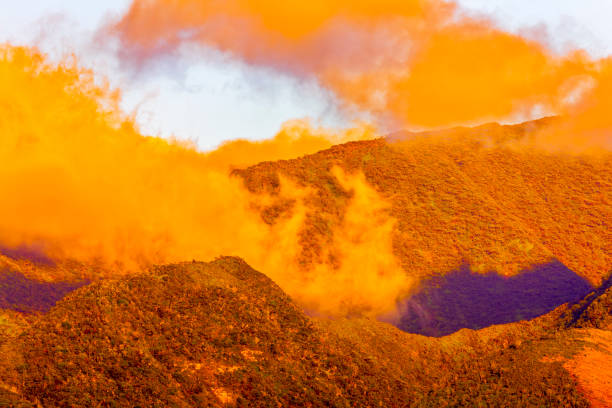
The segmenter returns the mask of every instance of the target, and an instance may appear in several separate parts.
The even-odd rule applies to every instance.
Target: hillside
[[[550,118],[512,126],[489,125],[423,133],[396,133],[384,139],[347,143],[296,159],[262,163],[232,172],[235,181],[242,182],[248,191],[237,195],[247,209],[234,217],[231,210],[212,228],[184,220],[206,220],[229,207],[221,195],[200,215],[195,209],[205,201],[174,201],[178,208],[189,207],[190,216],[179,216],[181,228],[163,227],[161,236],[155,235],[155,246],[165,242],[164,251],[183,239],[196,250],[179,259],[208,259],[195,254],[229,254],[241,256],[268,275],[310,313],[377,317],[409,332],[433,336],[448,335],[462,328],[476,329],[538,317],[567,302],[578,301],[609,278],[612,267],[612,153],[578,154],[542,151],[529,144],[535,131],[558,119]],[[46,311],[66,293],[92,280],[131,273],[114,264],[76,262],[68,257],[52,259],[34,245],[0,249],[0,307],[24,311]],[[147,247],[139,228],[119,240],[120,246]],[[397,305],[399,313],[386,314]],[[234,235],[229,231],[234,227],[242,229]]]
[[[0,406],[16,406],[30,402],[46,406],[241,406],[447,406],[478,403],[493,406],[588,406],[579,384],[564,366],[590,344],[589,337],[578,329],[557,326],[563,310],[537,320],[487,328],[480,331],[463,330],[451,336],[437,339],[404,333],[387,324],[365,319],[318,320],[307,317],[272,281],[237,258],[222,258],[210,263],[187,263],[157,267],[142,275],[91,284],[68,295],[48,313],[25,319],[9,312],[2,317],[0,344],[4,358],[0,366]]]
[[[609,153],[574,155],[524,147],[529,135],[548,120],[512,126],[489,125],[418,134],[398,133],[383,139],[347,143],[293,160],[265,162],[231,173],[248,190],[242,197],[259,222],[245,219],[273,245],[259,247],[243,256],[272,261],[259,273],[238,257],[224,257],[208,263],[187,262],[128,271],[119,264],[89,263],[67,257],[53,259],[35,246],[0,247],[0,353],[0,406],[354,406],[584,406],[609,404],[612,360],[612,293],[610,288],[612,265],[612,157]],[[303,300],[299,286],[315,282],[314,300],[337,302],[377,295],[373,302],[398,306],[394,312],[375,315],[352,305],[329,318]],[[298,238],[296,253],[284,251],[294,235]],[[213,238],[221,229],[193,236]],[[392,254],[385,253],[388,234]],[[409,281],[409,290],[394,288]]]
[[[394,252],[406,272],[419,277],[427,277],[456,270],[465,262],[478,273],[493,271],[508,277],[531,267],[557,260],[595,286],[600,285],[612,268],[612,154],[586,155],[548,152],[519,146],[537,126],[544,126],[546,120],[511,126],[489,125],[423,134],[396,134],[387,139],[348,143],[294,160],[262,163],[233,173],[243,178],[246,186],[253,193],[279,193],[281,176],[313,189],[305,224],[302,230],[302,258],[305,263],[321,261],[317,257],[332,237],[325,235],[342,222],[349,201],[341,198],[352,193],[344,190],[332,173],[335,165],[349,172],[363,172],[367,181],[391,204],[391,216],[398,221],[392,235]],[[280,201],[262,210],[262,217],[270,224],[292,209]]]
[[[233,166],[248,166],[266,158],[271,160],[310,153],[339,139],[371,137],[373,130],[367,126],[334,133],[302,123],[287,124],[274,138],[264,142],[232,142],[211,153],[200,152],[187,143],[142,135],[131,116],[120,111],[119,93],[98,85],[95,75],[75,64],[55,65],[37,50],[6,46],[0,59],[6,86],[2,107],[7,120],[1,121],[0,174],[2,189],[0,235],[0,306],[14,310],[45,311],[66,292],[90,281],[126,276],[145,271],[152,265],[211,259],[221,255],[237,255],[272,279],[303,308],[313,315],[380,317],[415,333],[444,335],[463,327],[476,328],[538,316],[566,302],[574,302],[608,278],[612,265],[610,152],[581,154],[544,150],[530,139],[552,119],[513,126],[489,125],[420,134],[402,133],[383,139],[346,143],[296,159],[262,163],[232,171]],[[419,294],[426,293],[431,283],[457,296],[437,296],[431,305]],[[502,298],[494,316],[482,316],[483,305],[494,305]],[[400,317],[415,310],[421,322],[415,326]],[[399,321],[388,315],[398,304],[402,307]],[[523,288],[545,288],[543,295]],[[464,317],[446,312],[460,309]]]

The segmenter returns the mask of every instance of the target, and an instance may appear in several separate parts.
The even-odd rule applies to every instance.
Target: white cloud
[[[544,25],[548,30],[551,41],[556,48],[561,49],[573,46],[585,49],[596,57],[602,57],[612,54],[612,30],[609,19],[612,15],[612,0],[531,0],[527,1],[507,0],[459,0],[460,5],[473,12],[491,16],[501,27],[516,32],[520,32],[526,28]]]
[[[118,15],[129,6],[130,0],[85,1],[81,0],[0,0],[0,42],[7,41],[23,44],[32,44],[35,40],[46,51],[55,56],[76,51],[84,64],[109,77],[114,85],[124,89],[124,108],[129,112],[139,107],[138,121],[145,132],[197,140],[201,149],[210,149],[225,140],[237,138],[261,139],[272,137],[284,121],[307,116],[334,125],[345,123],[345,119],[334,107],[333,99],[312,82],[301,82],[293,78],[264,70],[247,69],[243,64],[216,56],[197,63],[182,64],[182,71],[160,71],[132,76],[119,69],[117,61],[102,52],[91,50],[86,38],[110,15]],[[612,0],[533,0],[529,1],[503,0],[458,0],[469,12],[490,15],[504,28],[516,32],[544,24],[548,28],[549,38],[556,48],[563,49],[571,45],[584,47],[597,56],[612,54],[612,32],[609,21],[612,11]]]

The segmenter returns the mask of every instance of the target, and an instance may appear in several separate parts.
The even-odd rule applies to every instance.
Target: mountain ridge
[[[346,195],[331,173],[332,166],[339,166],[347,172],[363,172],[366,179],[392,206],[391,215],[399,222],[393,233],[393,250],[405,272],[426,276],[453,270],[466,260],[478,271],[495,270],[508,276],[539,263],[544,263],[556,258],[598,287],[612,268],[612,235],[607,220],[612,219],[612,173],[608,170],[612,165],[612,154],[606,153],[599,157],[586,155],[570,155],[515,148],[509,142],[523,139],[534,126],[545,126],[551,119],[541,122],[508,126],[490,125],[474,128],[460,128],[445,132],[417,134],[410,139],[391,143],[381,139],[348,143],[296,159],[261,163],[242,170],[234,170],[233,174],[243,179],[246,187],[254,194],[281,194],[279,176],[286,177],[302,186],[313,188],[315,192],[302,233],[310,238],[301,255],[306,263],[321,261],[309,253],[319,252],[325,241],[317,226],[323,222],[340,225],[345,205],[336,199],[337,194]],[[279,202],[262,211],[262,219],[275,223],[264,211],[274,210],[277,218],[291,209]],[[479,139],[496,140],[497,145],[491,146]]]

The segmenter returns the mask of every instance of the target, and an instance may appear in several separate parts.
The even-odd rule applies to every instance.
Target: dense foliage
[[[404,270],[412,276],[425,277],[456,270],[462,263],[468,263],[474,271],[482,273],[493,271],[507,276],[556,259],[598,287],[612,267],[612,171],[612,155],[608,153],[597,155],[573,155],[542,151],[527,147],[529,134],[552,119],[511,126],[487,125],[476,128],[459,128],[441,132],[393,135],[385,139],[347,143],[299,159],[262,163],[233,173],[241,177],[251,192],[279,194],[278,201],[262,209],[262,219],[271,224],[292,210],[280,194],[282,176],[313,190],[301,236],[303,262],[320,262],[323,249],[331,243],[333,227],[342,224],[352,191],[344,191],[331,170],[337,165],[349,172],[363,172],[367,181],[391,204],[390,214],[397,222],[393,232],[393,249]]]
[[[237,258],[222,258],[210,263],[188,263],[158,267],[148,273],[118,280],[94,283],[67,296],[47,314],[25,318],[13,312],[4,313],[0,326],[1,349],[5,358],[0,366],[0,406],[27,406],[28,401],[45,406],[161,406],[270,406],[388,406],[588,406],[575,381],[561,364],[582,348],[584,342],[576,330],[557,327],[560,312],[532,321],[492,327],[478,331],[465,330],[440,339],[407,334],[387,324],[365,319],[308,319],[273,282]]]

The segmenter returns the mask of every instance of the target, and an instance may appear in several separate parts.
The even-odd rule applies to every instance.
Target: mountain
[[[536,320],[491,327],[480,331],[464,330],[440,339],[405,333],[389,325],[369,319],[320,319],[307,317],[276,284],[238,258],[224,257],[209,263],[194,262],[156,267],[141,275],[94,283],[70,293],[46,314],[23,316],[5,312],[0,325],[2,360],[0,367],[0,403],[4,406],[168,406],[445,406],[468,405],[507,406],[588,406],[579,377],[573,377],[566,367],[589,345],[589,337],[580,329],[559,326],[565,309]]]
[[[303,236],[302,256],[305,262],[313,262],[327,241],[323,225],[341,224],[348,202],[339,198],[350,193],[344,190],[331,171],[336,165],[349,172],[363,172],[368,183],[391,204],[391,216],[398,221],[393,233],[393,249],[404,270],[415,276],[426,277],[454,270],[466,262],[477,272],[495,271],[505,276],[511,276],[531,267],[557,260],[595,286],[600,285],[612,268],[612,203],[612,154],[584,155],[544,151],[519,145],[538,128],[548,123],[550,119],[509,126],[492,124],[474,128],[460,128],[431,133],[396,134],[384,139],[347,143],[299,159],[261,163],[243,170],[235,170],[234,174],[243,178],[246,186],[253,193],[279,193],[281,176],[315,190],[315,199],[310,200]],[[262,211],[262,218],[272,224],[291,208],[279,201]]]
[[[530,143],[533,133],[557,119],[550,119],[509,126],[495,124],[422,133],[399,132],[380,139],[347,143],[295,159],[261,163],[231,172],[247,189],[256,213],[271,231],[282,232],[289,219],[297,232],[296,269],[278,262],[275,270],[256,270],[239,257],[221,257],[209,263],[191,262],[149,266],[136,273],[108,270],[109,265],[50,259],[34,247],[0,248],[0,406],[150,406],[363,407],[449,406],[612,406],[612,227],[612,153],[583,154],[545,150]],[[371,289],[391,298],[375,301],[396,306],[393,313],[374,314],[354,306],[329,315],[305,302],[299,287],[288,284],[287,273],[301,273],[300,279],[354,283],[353,289]],[[382,290],[402,280],[389,279],[387,266],[411,284],[404,290]],[[364,277],[370,257],[387,257],[380,270]],[[268,254],[272,258],[284,250],[280,235]],[[389,235],[391,255],[379,243]],[[364,252],[348,262],[347,251]],[[375,208],[356,217],[355,210]],[[316,299],[334,298],[333,291]]]
[[[350,174],[363,174],[366,182],[389,204],[389,215],[396,222],[391,233],[393,253],[404,272],[417,284],[400,305],[400,316],[389,320],[402,329],[415,333],[439,336],[449,334],[461,328],[478,328],[538,317],[567,302],[576,302],[608,279],[612,266],[612,153],[591,154],[548,151],[534,147],[530,139],[537,131],[558,119],[547,118],[538,121],[506,126],[495,124],[422,133],[397,133],[381,139],[348,143],[293,160],[266,162],[234,172],[253,194],[277,197],[269,206],[261,208],[261,218],[270,225],[282,222],[296,210],[281,193],[287,179],[312,193],[304,203],[306,209],[300,236],[300,262],[306,266],[325,262],[333,271],[337,259],[325,251],[334,243],[336,231],[344,224],[354,192],[344,188],[336,175],[337,167]]]

